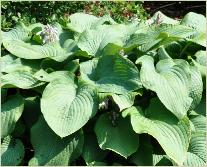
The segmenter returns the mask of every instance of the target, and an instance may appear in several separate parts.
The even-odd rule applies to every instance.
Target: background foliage
[[[78,12],[83,12],[95,15],[96,16],[102,16],[106,14],[110,14],[113,19],[118,22],[126,21],[132,18],[136,17],[140,19],[146,19],[148,15],[145,11],[143,7],[143,3],[138,1],[136,2],[113,2],[109,1],[101,2],[92,2],[82,1],[74,2],[76,1],[60,2],[49,1],[47,2],[2,2],[2,21],[1,25],[3,30],[7,30],[15,25],[18,20],[22,20],[26,24],[40,22],[44,24],[49,23],[53,21],[57,21],[63,24],[68,20],[69,15]]]

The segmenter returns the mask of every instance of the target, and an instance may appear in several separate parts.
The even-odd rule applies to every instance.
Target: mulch
[[[145,1],[143,5],[146,11],[152,16],[155,12],[160,11],[166,15],[173,18],[181,18],[186,14],[189,12],[193,12],[201,14],[206,15],[206,2],[202,1],[167,1],[169,2],[163,1]]]

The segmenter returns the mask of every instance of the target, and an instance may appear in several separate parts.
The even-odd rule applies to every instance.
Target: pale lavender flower
[[[50,26],[52,25],[47,24],[44,28],[44,30],[39,33],[43,40],[43,44],[51,42],[54,42],[59,40],[59,36],[58,29],[54,27]]]
[[[155,20],[155,23],[159,25],[162,23],[163,19],[160,13],[159,12]]]

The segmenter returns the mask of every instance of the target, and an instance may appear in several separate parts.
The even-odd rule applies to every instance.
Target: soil
[[[205,15],[206,17],[206,2],[202,1],[167,1],[169,2],[163,1],[145,1],[143,5],[146,11],[152,16],[155,12],[160,11],[166,15],[173,18],[181,18],[186,14],[189,12],[193,12]]]

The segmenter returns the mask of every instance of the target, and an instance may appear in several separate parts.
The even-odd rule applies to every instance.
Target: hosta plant
[[[151,19],[143,22],[135,20],[128,24],[118,24],[108,16],[98,17],[82,13],[77,13],[70,16],[70,20],[64,27],[56,23],[45,25],[39,23],[27,26],[20,22],[12,31],[2,32],[2,43],[7,51],[1,58],[1,99],[2,103],[1,112],[1,165],[8,165],[133,165],[146,165],[150,166],[165,165],[205,166],[206,162],[206,117],[205,104],[206,98],[205,93],[206,65],[206,18],[202,15],[190,12],[181,20],[174,20],[157,11]]]

